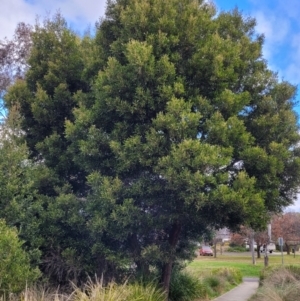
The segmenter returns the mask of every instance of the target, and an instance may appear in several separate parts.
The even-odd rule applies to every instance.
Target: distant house
[[[227,228],[223,228],[219,230],[216,233],[216,234],[215,238],[223,242],[230,241],[231,239],[231,233],[229,229]]]

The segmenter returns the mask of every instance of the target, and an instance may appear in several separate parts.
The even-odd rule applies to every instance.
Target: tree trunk
[[[285,244],[286,246],[287,255],[290,255],[290,245],[288,245],[287,243]]]
[[[264,267],[268,267],[269,263],[269,259],[267,255],[265,256],[264,257]]]
[[[166,300],[168,300],[170,283],[171,276],[172,272],[172,268],[174,260],[174,255],[176,247],[179,237],[181,229],[181,225],[179,223],[175,223],[172,227],[169,237],[169,248],[170,246],[169,253],[169,259],[164,265],[162,271],[162,275],[161,279],[162,285],[166,295]]]
[[[136,264],[136,268],[139,273],[143,276],[148,276],[150,273],[149,268],[149,264],[144,260],[142,260],[141,253],[141,249],[136,234],[132,234],[129,238],[132,255]]]
[[[261,246],[259,245],[257,245],[257,258],[261,258],[261,255],[260,250]]]
[[[264,254],[264,267],[268,267],[269,263],[268,253],[267,246],[268,245],[265,245]]]
[[[214,246],[214,258],[217,258],[217,244],[215,241]]]
[[[164,291],[166,295],[166,300],[168,300],[169,292],[170,282],[172,271],[173,260],[169,260],[169,262],[165,263],[162,270],[162,283]]]

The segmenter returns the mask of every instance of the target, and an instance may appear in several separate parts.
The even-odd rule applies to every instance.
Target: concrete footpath
[[[213,300],[211,301],[247,301],[256,291],[259,285],[259,279],[257,278],[243,278],[243,283],[242,283],[230,291],[224,294]]]

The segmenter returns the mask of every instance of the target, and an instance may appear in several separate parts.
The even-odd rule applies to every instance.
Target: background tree
[[[270,241],[269,240],[269,239],[267,231],[259,231],[254,233],[254,240],[257,246],[257,258],[260,258],[261,256],[261,248]]]
[[[256,245],[257,258],[261,258],[261,248],[265,245],[269,243],[269,238],[268,234],[266,230],[260,231],[259,230],[255,231],[249,227],[241,226],[238,232],[233,234],[231,238],[232,242],[238,245],[244,245],[246,240],[251,248],[250,243],[253,236],[254,241]]]
[[[19,238],[24,241],[23,246],[31,257],[31,261],[36,266],[39,262],[40,253],[39,249],[40,245],[43,240],[39,232],[40,222],[39,217],[44,208],[39,198],[39,192],[38,185],[50,174],[45,174],[44,167],[40,165],[34,165],[32,161],[28,159],[28,150],[25,144],[18,143],[18,136],[15,140],[15,133],[6,124],[2,124],[0,134],[0,166],[1,170],[0,181],[0,193],[1,197],[0,204],[0,218],[5,220],[8,226],[15,227],[19,230]]]
[[[54,284],[66,284],[70,280],[76,283],[86,278],[86,272],[91,271],[92,261],[90,257],[89,235],[85,225],[86,221],[85,216],[80,214],[84,207],[84,201],[77,198],[70,192],[70,187],[67,186],[60,188],[55,172],[46,167],[43,162],[35,162],[29,158],[29,151],[25,144],[21,144],[19,139],[7,124],[2,124],[0,134],[0,166],[1,170],[0,181],[0,218],[5,219],[8,226],[18,228],[18,236],[23,241],[22,248],[27,252],[32,267],[39,267],[44,274]]]
[[[84,91],[88,89],[88,84],[82,79],[83,65],[83,60],[80,49],[80,39],[68,29],[65,21],[62,16],[58,13],[51,19],[45,19],[43,24],[37,23],[31,34],[32,40],[32,47],[27,61],[29,68],[26,73],[25,80],[20,80],[11,88],[5,98],[6,106],[10,109],[17,105],[21,119],[21,130],[23,130],[25,140],[29,148],[31,157],[37,160],[43,160],[47,166],[54,170],[60,181],[70,183],[73,189],[78,190],[82,181],[82,176],[72,161],[68,149],[68,144],[64,136],[64,123],[66,119],[73,120],[72,110],[76,105],[76,93],[80,91]]]
[[[230,240],[231,244],[234,246],[244,246],[245,244],[246,239],[247,241],[247,237],[242,231],[240,232],[232,233]]]
[[[5,107],[2,99],[9,86],[13,83],[16,79],[23,78],[25,73],[28,68],[27,61],[31,47],[31,37],[32,27],[29,25],[22,22],[17,25],[12,41],[6,38],[2,41],[0,41],[0,104],[1,112],[0,110],[1,118],[2,122],[7,117]],[[14,111],[12,107],[12,111]]]
[[[9,111],[8,116],[9,127],[20,134],[15,137],[21,143],[27,143],[20,147],[26,149],[26,160],[32,165],[31,183],[36,195],[30,201],[30,207],[26,200],[28,196],[17,189],[13,192],[18,196],[20,208],[40,208],[30,219],[27,214],[29,210],[24,211],[28,221],[28,225],[35,225],[35,229],[30,235],[21,237],[30,245],[35,241],[39,241],[35,245],[41,254],[40,263],[41,270],[52,280],[59,283],[66,283],[70,280],[76,282],[81,277],[86,277],[86,272],[93,272],[90,267],[94,264],[89,255],[89,236],[86,230],[86,221],[83,212],[85,177],[85,173],[72,160],[64,134],[64,125],[65,119],[73,120],[73,109],[77,104],[76,94],[84,94],[89,86],[86,78],[93,80],[86,75],[92,58],[88,58],[92,51],[90,38],[85,37],[82,42],[87,55],[83,55],[80,38],[67,28],[67,24],[59,13],[52,18],[45,19],[42,24],[37,23],[31,33],[31,43],[30,53],[26,62],[29,68],[24,77],[18,79],[5,96],[5,104]],[[10,221],[4,210],[3,217],[12,224],[24,230],[23,224]],[[13,180],[3,173],[3,182]],[[5,200],[7,205],[11,203],[12,194]],[[20,162],[10,166],[20,169]],[[8,142],[8,147],[16,147]],[[4,159],[3,164],[9,163]],[[14,217],[19,216],[14,212]]]
[[[28,68],[27,61],[31,47],[32,42],[31,39],[32,27],[29,25],[21,22],[17,26],[12,40],[8,40],[7,38],[0,42],[0,98],[3,98],[4,93],[16,78],[23,78],[24,74]]]
[[[287,253],[289,256],[291,249],[291,247],[295,247],[295,246],[300,244],[300,213],[289,212],[283,214],[274,216],[272,220],[272,237],[277,241],[279,237],[283,238]]]

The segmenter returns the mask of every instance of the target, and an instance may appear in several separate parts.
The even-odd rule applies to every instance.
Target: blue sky
[[[246,16],[256,17],[257,23],[256,32],[265,34],[265,44],[263,50],[264,57],[268,62],[270,69],[278,73],[279,78],[300,86],[300,0],[215,0],[214,2],[218,10],[231,10],[237,7]],[[0,41],[6,36],[9,38],[12,36],[17,23],[22,21],[33,25],[37,16],[41,19],[46,15],[52,14],[59,10],[67,20],[69,25],[77,32],[82,33],[90,26],[91,28],[99,18],[104,15],[106,0],[9,0],[0,0]],[[295,109],[300,114],[300,105],[296,105]],[[300,199],[299,206],[290,208],[300,211]],[[298,95],[296,99],[300,99]]]

